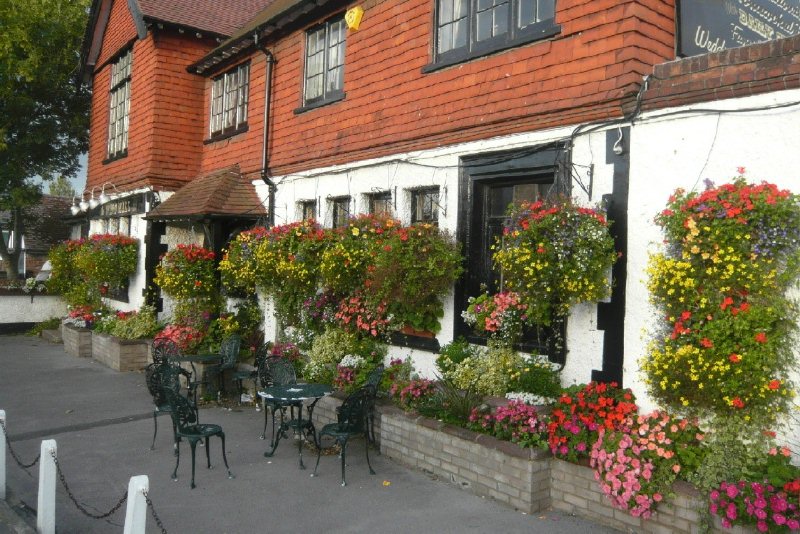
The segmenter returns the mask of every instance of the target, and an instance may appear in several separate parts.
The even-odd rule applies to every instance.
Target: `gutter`
[[[261,174],[262,179],[268,187],[268,226],[273,227],[275,223],[275,199],[277,187],[275,183],[269,178],[268,167],[269,162],[268,155],[268,134],[269,130],[273,69],[275,62],[275,58],[269,49],[265,46],[258,48],[265,54],[266,62],[265,97],[263,120],[262,151]],[[258,46],[258,33],[256,32],[254,36],[256,46]]]

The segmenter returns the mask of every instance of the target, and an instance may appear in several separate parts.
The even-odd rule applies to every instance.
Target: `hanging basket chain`
[[[8,438],[8,434],[6,428],[5,421],[0,420],[0,425],[2,428],[8,450],[15,461],[20,467],[27,470],[35,465],[39,460],[42,454],[38,454],[32,462],[26,465],[17,455],[13,449],[10,442]]]
[[[128,495],[127,488],[118,502],[107,512],[103,514],[94,514],[89,511],[78,502],[68,486],[56,455],[54,451],[50,452],[55,464],[59,478],[68,496],[78,509],[80,511],[87,516],[96,519],[103,519],[112,515],[126,502]]]

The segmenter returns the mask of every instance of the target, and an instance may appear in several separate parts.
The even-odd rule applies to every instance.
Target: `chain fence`
[[[126,490],[118,502],[107,512],[103,514],[95,514],[89,511],[78,502],[68,485],[61,469],[60,464],[54,451],[50,451],[55,464],[58,476],[68,496],[75,506],[86,516],[96,519],[103,519],[110,516],[116,512],[127,500],[128,495]]]
[[[161,530],[161,534],[167,534],[167,531],[161,521],[156,511],[152,501],[149,497],[148,493],[146,491],[142,491],[145,498],[147,505],[150,510],[153,517],[157,525]]]
[[[3,433],[5,440],[7,448],[11,456],[15,461],[21,468],[26,470],[32,467],[37,464],[41,457],[41,453],[38,454],[32,462],[28,463],[23,462],[18,456],[11,445],[5,423],[6,422],[0,419],[0,427],[2,427]]]

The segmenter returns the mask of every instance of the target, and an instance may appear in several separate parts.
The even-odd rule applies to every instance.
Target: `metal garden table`
[[[258,392],[259,396],[266,400],[280,401],[286,405],[306,401],[312,401],[305,406],[307,411],[307,418],[303,417],[302,405],[295,419],[293,413],[287,421],[282,417],[278,432],[272,436],[271,450],[264,452],[264,457],[271,457],[277,448],[279,442],[286,432],[291,430],[299,434],[298,447],[300,469],[305,469],[302,457],[303,435],[311,435],[316,446],[316,431],[312,420],[313,410],[318,400],[334,391],[332,387],[326,384],[308,383],[299,383],[287,385],[266,387]],[[273,414],[273,426],[274,424],[274,412]]]

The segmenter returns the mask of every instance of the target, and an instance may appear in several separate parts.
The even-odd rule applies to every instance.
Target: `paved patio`
[[[526,515],[463,491],[451,483],[403,467],[382,456],[370,455],[377,475],[369,476],[361,442],[354,442],[348,452],[348,487],[341,487],[338,457],[322,456],[318,478],[310,478],[314,455],[306,450],[307,470],[298,470],[297,451],[291,442],[282,443],[272,459],[263,456],[267,443],[259,439],[264,415],[248,406],[231,410],[218,407],[201,409],[201,421],[221,424],[226,434],[228,459],[236,479],[228,480],[222,461],[218,439],[211,439],[212,471],[206,469],[203,449],[199,449],[195,491],[189,488],[191,459],[188,445],[183,444],[177,483],[170,478],[174,465],[171,443],[171,426],[167,416],[159,417],[159,433],[154,452],[149,449],[153,433],[152,406],[142,372],[118,373],[90,359],[79,359],[65,354],[62,346],[30,336],[0,336],[0,409],[6,411],[10,444],[25,463],[37,456],[43,438],[57,440],[59,462],[72,492],[86,508],[103,514],[122,496],[132,475],[149,475],[151,500],[168,533],[193,532],[235,533],[261,531],[275,534],[303,532],[452,533],[475,532],[578,533],[608,533],[616,531],[557,512]],[[9,503],[0,505],[0,534],[17,531],[9,519],[9,508],[28,509],[34,522],[37,499],[38,465],[26,472],[7,456]],[[125,506],[107,520],[94,520],[79,512],[59,483],[57,489],[57,526],[59,533],[122,532]],[[148,532],[159,532],[154,520],[148,516]]]

